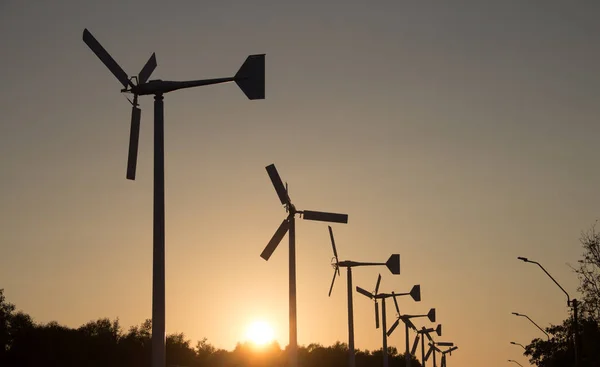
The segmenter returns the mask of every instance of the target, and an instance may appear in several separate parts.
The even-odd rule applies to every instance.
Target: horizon
[[[140,96],[141,122],[136,181],[125,179],[131,106],[120,94],[122,86],[80,39],[86,27],[129,74],[134,75],[155,51],[158,66],[150,79],[181,80],[234,76],[248,55],[266,54],[266,100],[252,101],[233,83],[165,94],[166,333],[183,332],[191,341],[206,338],[214,347],[230,350],[255,321],[267,323],[280,346],[288,345],[288,253],[286,237],[267,262],[259,256],[286,214],[264,168],[275,163],[297,209],[349,214],[348,224],[296,220],[298,345],[348,343],[346,280],[343,268],[330,296],[332,250],[327,225],[333,228],[339,260],[385,262],[391,254],[401,254],[400,275],[393,275],[384,266],[353,269],[353,285],[372,291],[379,273],[382,277],[380,292],[409,292],[414,285],[421,285],[421,302],[399,297],[401,313],[422,314],[435,307],[438,320],[416,319],[416,327],[443,325],[442,339],[460,346],[449,364],[505,367],[507,359],[528,362],[509,341],[527,344],[541,332],[511,311],[526,314],[543,327],[560,323],[569,315],[563,294],[539,269],[516,259],[520,255],[540,262],[573,298],[579,298],[577,277],[571,270],[583,252],[578,237],[598,220],[600,173],[595,171],[599,108],[596,89],[600,82],[599,4],[526,3],[514,0],[486,3],[460,0],[458,4],[384,3],[375,6],[356,1],[322,3],[261,1],[251,4],[225,1],[169,6],[155,0],[95,3],[65,0],[57,4],[3,3],[0,7],[0,43],[5,51],[0,89],[2,196],[0,279],[7,299],[43,324],[53,320],[73,328],[100,317],[119,317],[125,329],[152,317],[152,96]],[[372,301],[353,291],[355,349],[381,349],[381,329],[375,329]],[[404,333],[399,326],[387,344],[404,352]],[[388,328],[396,317],[392,303],[388,301]]]

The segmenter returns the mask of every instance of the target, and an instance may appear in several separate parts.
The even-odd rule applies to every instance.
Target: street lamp
[[[545,331],[536,323],[530,318],[526,315],[515,312],[512,312],[512,314],[518,316],[525,317],[532,323],[541,331],[547,336],[547,337],[549,341],[549,334]]]
[[[510,344],[514,345],[518,345],[522,347],[524,349],[526,349],[522,344],[511,341]]]
[[[579,366],[579,360],[581,355],[581,351],[579,349],[581,345],[580,336],[578,330],[578,302],[576,298],[571,300],[569,294],[565,290],[546,270],[539,262],[533,261],[527,258],[523,257],[516,257],[521,261],[538,265],[559,288],[564,292],[567,297],[567,306],[572,307],[573,309],[573,329],[575,336],[574,340],[575,360],[575,366]]]
[[[507,361],[515,363],[522,367],[523,367],[520,363],[514,360],[510,360],[510,359]]]

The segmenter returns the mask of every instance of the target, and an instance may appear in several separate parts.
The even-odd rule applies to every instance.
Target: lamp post
[[[515,363],[522,367],[523,367],[520,363],[514,360],[509,359],[508,361],[511,362]]]
[[[512,312],[512,314],[518,316],[525,317],[532,323],[541,331],[547,336],[547,337],[549,341],[549,334],[545,331],[536,323],[530,318],[526,315],[515,312]]]
[[[515,345],[521,346],[524,350],[526,349],[522,344],[511,341],[510,344]]]
[[[578,330],[578,302],[576,298],[571,300],[569,295],[566,291],[546,270],[539,262],[531,260],[527,258],[523,257],[518,257],[518,259],[524,262],[538,265],[555,284],[564,292],[567,297],[567,306],[572,307],[573,311],[573,321],[574,343],[575,366],[578,367],[580,364],[581,353],[580,348],[582,344],[580,340],[580,336]]]

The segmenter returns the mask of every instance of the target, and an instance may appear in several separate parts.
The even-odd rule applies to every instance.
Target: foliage
[[[600,234],[595,229],[595,225],[588,231],[581,234],[580,243],[583,249],[582,259],[578,261],[578,267],[572,267],[580,282],[578,289],[582,296],[578,308],[578,325],[574,329],[572,314],[559,325],[552,325],[545,330],[551,335],[550,340],[535,339],[527,346],[524,354],[530,358],[530,363],[540,367],[562,367],[575,366],[575,345],[574,340],[575,330],[579,333],[581,344],[579,349],[580,355],[580,367],[595,367],[600,366],[600,328]]]
[[[596,232],[594,224],[591,229],[581,235],[580,242],[584,251],[581,260],[578,261],[579,267],[574,269],[580,281],[580,285],[578,291],[583,295],[582,312],[597,322],[600,322],[600,233]]]
[[[127,333],[123,331],[118,319],[112,320],[104,318],[89,322],[77,328],[70,328],[55,322],[44,324],[36,324],[30,316],[22,312],[16,312],[15,306],[7,302],[4,296],[4,291],[0,288],[0,366],[7,367],[146,367],[151,366],[151,320],[146,320],[138,326],[131,327]],[[276,342],[259,348],[250,343],[238,343],[232,351],[217,349],[204,338],[193,346],[183,333],[175,333],[167,336],[166,345],[166,366],[171,367],[180,366],[193,367],[286,367],[286,352]],[[334,345],[327,347],[314,343],[299,348],[299,361],[301,366],[309,367],[313,366],[342,367],[347,366],[348,354],[348,345],[337,341]],[[381,349],[373,352],[356,350],[356,367],[382,366],[382,354]],[[398,353],[397,348],[389,347],[389,367],[405,367],[404,355]],[[420,363],[413,357],[411,367],[421,367]]]

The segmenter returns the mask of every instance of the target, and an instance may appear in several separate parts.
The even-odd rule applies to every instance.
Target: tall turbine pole
[[[156,94],[154,105],[154,183],[153,234],[153,278],[152,307],[152,367],[164,367],[166,363],[165,342],[166,333],[165,316],[165,231],[164,164],[164,106],[162,94]]]
[[[349,344],[349,367],[355,367],[355,360],[354,337],[353,312],[353,306],[352,289],[353,291],[352,282],[352,267],[347,267],[347,283],[348,315],[348,322]]]
[[[425,357],[425,332],[424,332],[426,328],[424,327],[422,327],[421,339],[421,343],[422,359],[421,361],[422,367],[425,367],[425,362],[426,364]]]
[[[289,318],[290,322],[289,329],[289,349],[290,367],[298,367],[297,352],[297,314],[296,291],[296,277],[295,244],[295,216],[294,209],[291,207],[289,219]]]
[[[382,298],[382,321],[383,343],[383,365],[384,367],[388,367],[389,366],[388,361],[387,334],[386,317],[386,305],[385,298]]]
[[[409,327],[407,323],[405,325],[405,330],[406,346],[405,357],[406,367],[410,367],[411,362],[409,346],[410,342],[409,341]]]

